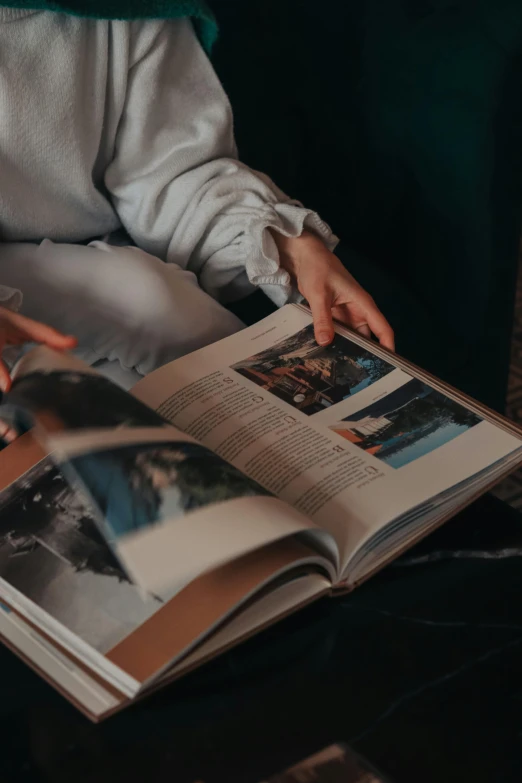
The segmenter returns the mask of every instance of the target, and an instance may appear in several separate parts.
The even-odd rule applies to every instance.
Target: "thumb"
[[[309,304],[312,312],[314,327],[315,338],[318,344],[325,346],[330,344],[334,337],[334,331],[332,315],[330,303],[324,292],[309,298]]]

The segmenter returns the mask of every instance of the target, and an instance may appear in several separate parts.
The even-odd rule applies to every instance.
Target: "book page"
[[[466,480],[520,448],[520,440],[394,365],[392,358],[377,356],[357,341],[338,333],[330,347],[320,347],[314,341],[311,315],[300,307],[288,306],[250,328],[161,368],[137,384],[133,393],[182,430],[218,454],[332,534],[338,543],[344,565],[360,542],[398,516]]]
[[[290,580],[303,568],[305,573],[328,574],[329,564],[294,536],[279,540],[198,576],[174,595],[172,590],[154,594],[137,587],[122,568],[98,530],[92,505],[87,497],[73,487],[49,457],[45,457],[27,473],[0,494],[0,602],[5,602],[47,636],[87,665],[95,673],[129,696],[134,695],[143,683],[210,632],[241,605],[284,575]],[[5,454],[0,453],[0,473]]]
[[[50,456],[62,474],[91,508],[91,516],[110,545],[116,557],[133,581],[152,594],[173,595],[202,573],[283,538],[308,533],[309,541],[316,527],[311,521],[275,497],[261,485],[178,429],[134,397],[72,358],[39,348],[27,357],[18,369],[9,399],[12,406],[31,416]],[[329,548],[333,567],[336,563],[335,546],[331,541]],[[323,531],[315,530],[315,541],[327,539]]]

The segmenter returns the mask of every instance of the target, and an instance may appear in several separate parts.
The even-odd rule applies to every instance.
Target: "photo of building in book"
[[[164,521],[171,520],[209,505],[237,498],[270,494],[265,489],[216,455],[200,445],[183,441],[144,443],[112,447],[77,456],[70,460],[70,467],[92,496],[108,526],[110,536],[115,539]]]
[[[158,596],[145,596],[130,581],[100,533],[94,516],[95,510],[86,497],[73,488],[48,457],[0,493],[0,577],[12,587],[97,649],[104,651],[123,638],[164,604]]]
[[[295,334],[270,348],[233,365],[231,369],[308,415],[317,413],[356,394],[394,370],[393,366],[347,339],[337,334],[330,346],[319,346],[314,339],[313,325],[309,325]]]
[[[330,427],[337,434],[394,468],[400,468],[449,442],[482,421],[477,415],[416,379],[413,379],[386,396]]]

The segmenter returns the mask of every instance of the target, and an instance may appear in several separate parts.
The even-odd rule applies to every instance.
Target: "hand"
[[[7,445],[17,439],[18,433],[12,425],[12,423],[7,420],[0,418],[0,440],[4,441]]]
[[[375,335],[383,346],[394,351],[394,335],[391,327],[370,296],[356,281],[344,267],[338,258],[328,250],[319,238],[306,231],[298,238],[288,238],[273,230],[273,235],[279,250],[281,266],[288,272],[296,283],[300,292],[308,302],[312,312],[316,342],[321,345],[328,345],[334,338],[333,317],[367,338]]]
[[[77,343],[76,338],[64,335],[53,328],[6,309],[0,306],[0,357],[4,348],[9,345],[21,345],[27,342],[36,342],[57,350],[67,350],[75,347]],[[4,362],[0,358],[0,388],[5,392],[9,390],[11,383],[9,371]]]

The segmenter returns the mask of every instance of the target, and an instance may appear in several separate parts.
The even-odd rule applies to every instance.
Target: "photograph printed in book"
[[[100,375],[65,370],[49,371],[35,371],[16,379],[5,401],[13,408],[24,411],[38,419],[48,431],[70,430],[124,426],[131,427],[146,427],[165,426],[166,422],[160,415],[106,378]]]
[[[116,539],[162,522],[173,520],[208,505],[244,497],[270,495],[268,491],[212,452],[200,445],[183,441],[123,445],[90,452],[71,458],[68,464],[95,501],[109,529],[111,536]]]
[[[96,512],[90,500],[71,485],[49,457],[39,463],[0,494],[0,578],[88,643],[103,653],[123,639],[163,605],[163,600],[159,596],[147,595],[133,585],[99,532],[95,516]]]
[[[481,418],[448,397],[438,392],[416,379],[412,379],[386,396],[330,426],[331,430],[355,445],[394,468],[400,468],[446,444],[481,422]]]
[[[395,369],[392,365],[338,334],[329,346],[323,347],[316,344],[312,323],[295,334],[270,348],[232,365],[231,369],[308,415],[313,415],[356,394],[387,375]]]

